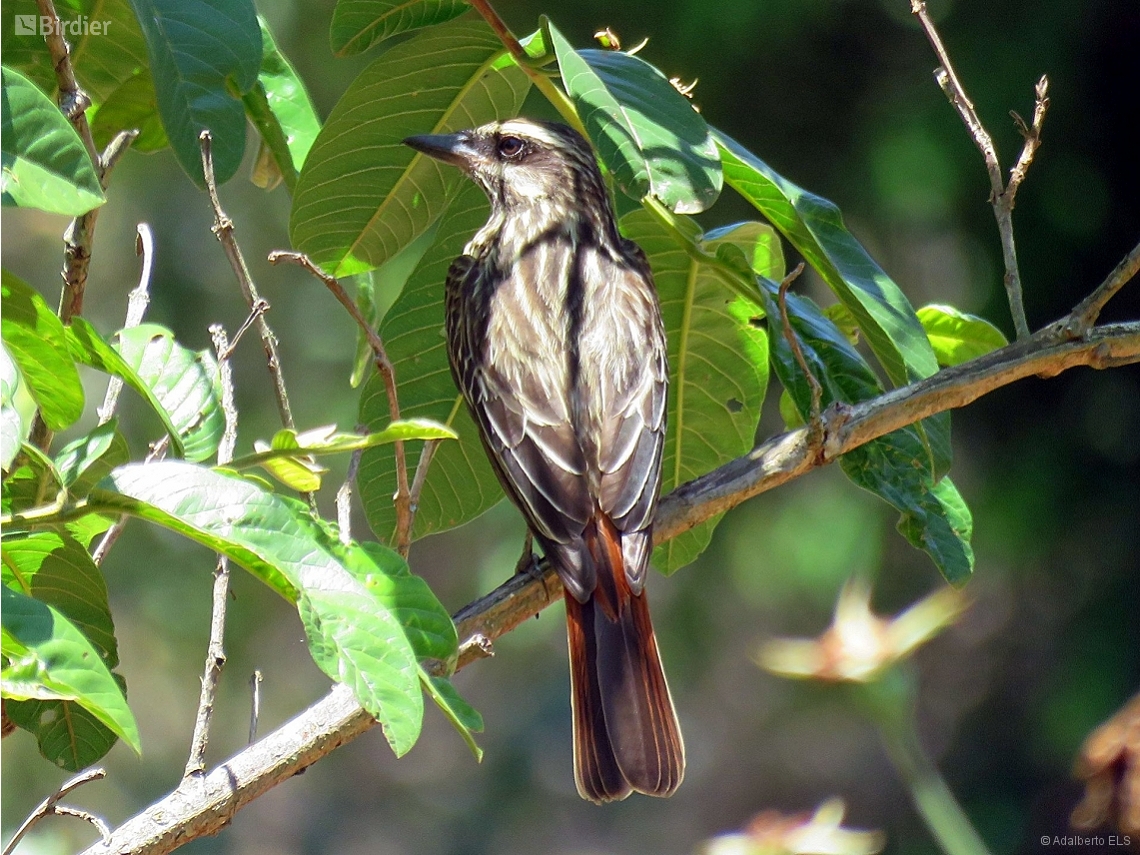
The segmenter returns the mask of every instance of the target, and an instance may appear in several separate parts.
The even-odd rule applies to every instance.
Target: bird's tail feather
[[[630,588],[623,568],[620,535],[605,517],[588,530],[586,538],[598,575],[598,586],[586,603],[579,603],[568,591],[566,599],[570,655],[576,778],[580,795],[595,802],[619,800],[636,791],[655,796],[670,796],[681,783],[685,764],[683,743],[673,704],[664,675],[644,593],[636,594]]]

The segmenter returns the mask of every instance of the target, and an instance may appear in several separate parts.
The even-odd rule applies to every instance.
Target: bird
[[[503,490],[520,511],[564,586],[570,666],[575,778],[579,795],[597,804],[624,799],[633,792],[662,797],[673,795],[685,773],[684,743],[653,630],[645,590],[665,442],[669,370],[665,330],[649,264],[640,246],[620,236],[607,188],[591,146],[581,134],[566,125],[515,118],[453,133],[411,136],[403,142],[420,153],[460,169],[486,192],[491,214],[449,268],[445,288],[446,341],[452,375],[467,404]]]

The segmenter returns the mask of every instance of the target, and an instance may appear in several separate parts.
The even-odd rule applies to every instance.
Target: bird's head
[[[513,119],[451,134],[413,136],[404,140],[405,144],[424,154],[461,169],[484,190],[492,204],[493,214],[509,217],[524,216],[533,222],[550,224],[586,216],[612,219],[607,192],[590,145],[579,133],[564,125]]]

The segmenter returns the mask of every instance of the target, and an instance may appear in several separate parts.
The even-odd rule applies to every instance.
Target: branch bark
[[[683,486],[662,499],[655,523],[656,541],[664,541],[759,494],[835,460],[840,455],[889,432],[939,412],[963,406],[996,389],[1031,375],[1050,377],[1077,366],[1104,368],[1140,362],[1140,322],[1100,326],[1075,339],[1067,330],[1068,317],[1030,337],[929,378],[853,406],[831,407],[821,415],[822,431],[807,426],[770,439],[743,456]],[[376,724],[343,685],[337,685],[322,699],[273,732],[201,778],[186,780],[173,792],[115,830],[109,844],[97,843],[85,855],[106,855],[110,852],[149,855],[168,852],[185,842],[221,829],[238,809]],[[519,574],[455,615],[461,646],[458,669],[486,654],[489,644],[560,598],[563,590],[549,566],[534,576]]]

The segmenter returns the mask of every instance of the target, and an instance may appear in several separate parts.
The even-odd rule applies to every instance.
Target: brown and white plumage
[[[451,135],[409,138],[409,146],[460,167],[485,190],[491,202],[491,217],[449,269],[446,294],[447,336],[453,376],[467,401],[504,489],[523,514],[565,584],[570,648],[577,784],[582,797],[598,802],[624,798],[632,791],[669,796],[679,784],[684,770],[683,744],[657,650],[644,592],[661,473],[668,375],[664,330],[649,268],[638,246],[620,237],[592,151],[579,134],[564,126],[513,120]]]

